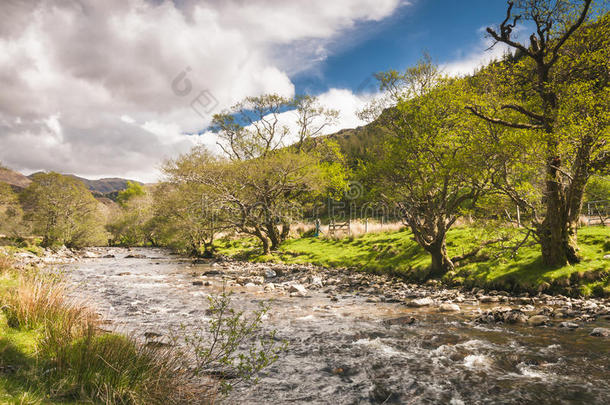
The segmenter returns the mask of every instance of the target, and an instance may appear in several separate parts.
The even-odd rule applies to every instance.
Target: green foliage
[[[214,116],[213,129],[220,139],[219,144],[224,153],[224,158],[215,157],[203,148],[197,147],[187,154],[166,163],[164,170],[170,187],[165,190],[178,190],[169,196],[165,204],[175,202],[179,210],[160,210],[157,222],[164,238],[170,243],[189,247],[190,252],[199,252],[202,242],[208,251],[215,230],[219,229],[249,234],[259,239],[265,251],[275,250],[288,237],[292,223],[302,217],[304,208],[310,207],[315,198],[343,190],[347,175],[341,163],[342,156],[337,145],[330,141],[316,142],[315,136],[336,119],[337,112],[320,107],[315,97],[303,96],[290,99],[273,94],[247,98],[227,112]],[[292,131],[280,122],[280,115],[290,108],[297,130]],[[296,142],[287,146],[289,140]]]
[[[217,200],[213,199],[214,195],[206,192],[206,187],[199,184],[183,183],[163,183],[156,188],[154,195],[154,216],[152,225],[154,229],[158,243],[194,256],[207,255],[211,254],[213,239],[222,226],[222,211]]]
[[[610,115],[607,108],[610,103],[610,73],[607,62],[610,57],[610,15],[606,6],[592,13],[588,11],[590,1],[580,2],[533,0],[525,2],[509,3],[508,16],[498,29],[488,28],[488,33],[497,41],[507,44],[518,53],[484,69],[469,80],[479,95],[471,100],[470,112],[491,124],[504,129],[497,137],[490,138],[486,149],[495,151],[506,163],[497,173],[494,180],[497,189],[514,201],[528,217],[541,243],[541,251],[546,264],[562,265],[577,262],[576,227],[587,181],[591,174],[606,170],[610,165]],[[535,30],[527,42],[521,43],[511,36],[516,25],[523,20],[530,21]]]
[[[64,245],[71,247],[105,244],[105,235],[103,231],[102,218],[99,204],[81,181],[52,172],[50,173],[39,173],[34,176],[31,183],[24,191],[20,197],[25,211],[25,219],[32,224],[33,231],[43,237],[42,246],[51,246]]]
[[[603,201],[610,200],[610,176],[601,176],[594,175],[590,179],[587,185],[585,193],[585,201]]]
[[[23,217],[23,211],[19,202],[18,196],[7,183],[0,183],[0,235],[6,235],[10,237],[18,237],[23,235],[25,228],[22,221]]]
[[[391,71],[379,75],[382,88],[387,91],[396,105],[390,109],[386,109],[378,118],[378,125],[383,126],[387,132],[379,159],[371,159],[361,173],[375,195],[398,207],[402,216],[413,232],[415,240],[433,256],[432,266],[434,274],[441,275],[452,268],[452,264],[445,252],[445,235],[465,209],[488,191],[495,160],[482,146],[490,136],[489,128],[473,119],[465,112],[465,107],[470,91],[465,81],[443,78],[427,59],[401,73]]]
[[[116,200],[123,208],[130,200],[135,197],[141,197],[146,195],[146,192],[143,186],[137,182],[127,181],[127,188],[118,192]]]
[[[152,196],[146,194],[142,196],[132,196],[121,206],[113,211],[105,226],[107,231],[112,235],[112,244],[124,246],[143,246],[156,244],[155,234],[155,230],[152,222],[154,213],[153,200]]]
[[[262,329],[262,321],[270,308],[268,304],[261,303],[259,309],[253,312],[249,319],[245,317],[243,312],[235,310],[231,305],[231,294],[223,291],[220,295],[208,297],[210,319],[206,328],[189,332],[184,329],[177,340],[183,342],[194,359],[193,374],[197,377],[215,375],[219,378],[214,382],[220,384],[220,391],[225,395],[238,385],[247,382],[256,381],[255,377],[257,373],[277,360],[278,354],[286,348],[286,342],[278,342],[275,338],[275,330],[265,334]]]

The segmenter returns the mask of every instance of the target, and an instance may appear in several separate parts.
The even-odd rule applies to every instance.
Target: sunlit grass
[[[464,263],[443,279],[449,284],[486,287],[517,291],[535,291],[542,289],[552,292],[563,292],[601,295],[610,294],[608,275],[610,261],[602,257],[610,252],[610,228],[596,226],[584,227],[579,230],[580,263],[556,269],[548,268],[542,265],[539,248],[535,243],[527,243],[513,256],[510,247],[518,243],[521,233],[513,228],[501,229],[488,229],[463,226],[452,229],[447,236],[447,246],[450,256],[457,256],[469,252],[483,241],[503,236],[510,237],[507,241],[481,249],[482,262]],[[254,261],[272,261],[288,263],[308,263],[328,267],[347,267],[370,272],[391,274],[417,281],[424,280],[430,261],[429,255],[412,239],[412,234],[406,230],[395,232],[368,233],[357,237],[346,237],[339,239],[305,237],[287,240],[278,252],[268,256],[260,256],[257,242],[253,239],[222,240],[218,244],[218,253]]]

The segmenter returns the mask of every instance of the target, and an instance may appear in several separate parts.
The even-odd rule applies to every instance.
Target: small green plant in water
[[[184,344],[193,361],[192,371],[193,377],[209,379],[209,384],[215,386],[222,395],[226,395],[238,385],[249,382],[254,383],[258,382],[257,373],[277,360],[280,352],[286,349],[287,342],[276,339],[276,331],[265,332],[262,327],[263,320],[270,308],[270,304],[261,302],[258,309],[252,312],[250,317],[244,316],[244,311],[239,311],[231,306],[231,294],[224,291],[220,294],[208,297],[210,318],[206,325],[194,330],[187,330],[183,324],[180,336],[173,338]]]

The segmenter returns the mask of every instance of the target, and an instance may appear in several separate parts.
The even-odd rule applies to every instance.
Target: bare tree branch
[[[505,121],[505,120],[490,117],[484,114],[476,107],[470,106],[466,106],[465,108],[472,112],[476,116],[485,120],[489,122],[513,128],[522,129],[543,129],[544,127],[543,125],[514,122]]]

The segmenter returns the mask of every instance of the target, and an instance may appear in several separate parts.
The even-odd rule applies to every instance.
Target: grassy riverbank
[[[65,295],[65,286],[57,275],[40,273],[37,269],[17,270],[12,267],[10,259],[0,255],[0,374],[0,404],[69,404],[84,403],[131,404],[180,403],[188,389],[178,370],[177,358],[168,351],[148,348],[120,335],[101,332],[98,317],[87,308],[67,299]]]
[[[461,226],[450,231],[447,240],[449,255],[456,256],[467,254],[485,241],[502,237],[508,239],[484,247],[474,257],[458,263],[454,272],[447,274],[443,280],[447,284],[457,286],[461,285],[519,292],[523,291],[593,295],[610,295],[610,260],[604,259],[604,255],[610,254],[610,227],[584,227],[579,230],[579,243],[582,262],[575,265],[552,269],[542,265],[538,245],[528,241],[514,253],[514,247],[522,241],[523,235],[514,229],[492,230]],[[218,243],[218,253],[241,259],[256,261],[271,261],[289,263],[308,263],[329,267],[347,267],[370,272],[391,274],[417,281],[424,280],[430,262],[429,255],[413,241],[411,233],[404,230],[399,232],[373,233],[354,238],[331,239],[307,237],[289,240],[282,245],[281,250],[270,256],[260,256],[256,241],[252,239],[223,240]]]

